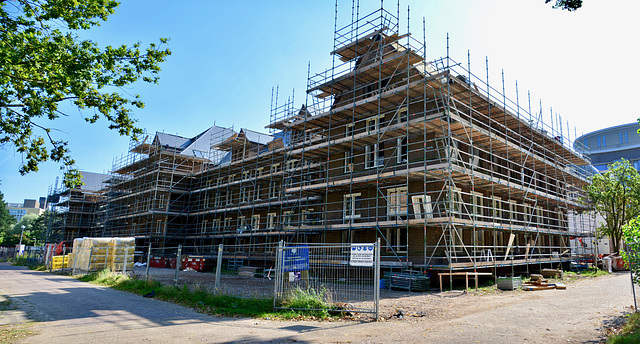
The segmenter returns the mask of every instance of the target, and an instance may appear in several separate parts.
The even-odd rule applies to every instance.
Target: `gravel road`
[[[398,293],[382,302],[385,308],[392,309],[396,306],[406,309],[408,315],[402,319],[392,318],[378,322],[358,321],[313,322],[309,321],[277,321],[210,317],[179,306],[77,281],[69,277],[37,272],[0,263],[0,293],[12,301],[13,310],[0,308],[0,326],[35,321],[32,327],[37,334],[20,340],[21,343],[138,343],[142,342],[165,343],[191,342],[198,343],[259,343],[268,342],[335,343],[561,343],[597,343],[602,336],[604,328],[619,316],[630,311],[633,303],[628,273],[621,273],[596,278],[580,280],[569,284],[567,290],[551,290],[532,292],[514,292],[489,294],[452,292],[415,294]],[[428,314],[423,317],[412,317],[417,310]]]

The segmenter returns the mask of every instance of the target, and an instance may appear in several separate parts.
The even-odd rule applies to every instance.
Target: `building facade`
[[[609,165],[623,158],[630,161],[631,165],[635,168],[640,171],[640,135],[637,134],[640,127],[637,121],[629,124],[620,125],[598,130],[581,136],[576,139],[574,147],[578,150],[584,149],[590,153],[592,164],[599,172],[603,172],[607,170]]]
[[[577,258],[569,243],[572,238],[591,235],[580,216],[587,207],[579,201],[588,182],[588,156],[566,144],[567,140],[542,122],[542,116],[520,106],[525,101],[512,101],[448,56],[428,62],[424,44],[401,32],[394,15],[381,9],[335,32],[333,67],[309,77],[306,103],[297,106],[290,101],[272,106],[268,135],[245,129],[237,131],[213,126],[191,139],[162,133],[132,141],[130,152],[116,163],[102,193],[105,197],[95,231],[106,236],[136,236],[139,245],[170,246],[179,244],[204,248],[220,244],[248,246],[247,256],[279,242],[370,243],[379,239],[384,246],[383,265],[438,270],[518,269],[534,265],[566,263]]]

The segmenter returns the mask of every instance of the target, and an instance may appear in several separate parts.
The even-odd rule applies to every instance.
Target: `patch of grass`
[[[565,279],[574,280],[579,278],[592,277],[596,277],[609,275],[609,273],[605,270],[603,270],[592,267],[585,270],[580,271],[576,272],[572,271],[565,271],[564,273],[564,277]]]
[[[316,290],[312,288],[305,289],[299,288],[295,288],[289,292],[282,304],[283,307],[289,308],[294,310],[299,309],[310,309],[313,311],[307,311],[310,315],[318,317],[329,317],[329,311],[333,308],[330,302],[325,301],[327,294],[326,289]]]
[[[39,262],[37,258],[17,257],[10,260],[11,261],[13,266],[27,266],[29,269],[39,271],[45,271],[45,266],[44,264]]]
[[[33,328],[32,324],[27,323],[27,324],[10,325],[6,325],[0,326],[0,343],[15,343],[22,338],[32,335],[36,334]]]
[[[154,298],[188,307],[205,314],[238,317],[255,317],[271,319],[285,319],[315,317],[323,319],[331,317],[328,312],[280,311],[273,311],[274,299],[242,298],[214,293],[201,286],[189,287],[185,285],[178,287],[168,286],[154,280],[147,281],[139,278],[116,274],[108,270],[104,270],[99,272],[88,274],[77,278],[78,280],[95,284],[107,286],[120,290]]]
[[[607,339],[607,343],[614,344],[631,344],[640,343],[640,313],[633,313],[628,316],[626,323],[621,330],[620,333],[612,336]]]

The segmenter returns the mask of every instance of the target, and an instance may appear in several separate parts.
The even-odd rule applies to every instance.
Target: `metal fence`
[[[634,301],[634,308],[637,312],[636,286],[640,286],[640,242],[634,242],[632,243],[627,243],[626,245],[625,252],[627,256],[627,263],[629,267],[631,279],[632,290]]]
[[[380,241],[370,244],[298,244],[290,246],[280,245],[277,251],[276,275],[274,293],[274,307],[280,309],[287,309],[322,310],[313,305],[302,307],[295,302],[296,298],[305,297],[319,300],[333,309],[346,312],[373,313],[377,320],[379,313],[380,287]]]
[[[21,251],[18,247],[12,246],[4,246],[0,248],[0,261],[5,261],[14,259],[19,257],[41,261],[43,254],[43,247],[37,246],[25,246]]]

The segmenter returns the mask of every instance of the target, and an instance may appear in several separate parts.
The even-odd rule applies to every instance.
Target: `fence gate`
[[[287,246],[281,243],[277,250],[276,275],[274,294],[274,308],[279,309],[314,310],[320,310],[320,308],[303,308],[290,302],[295,299],[306,296],[315,297],[334,309],[340,311],[349,312],[372,313],[377,320],[379,313],[380,285],[380,241],[369,244],[298,244]]]

